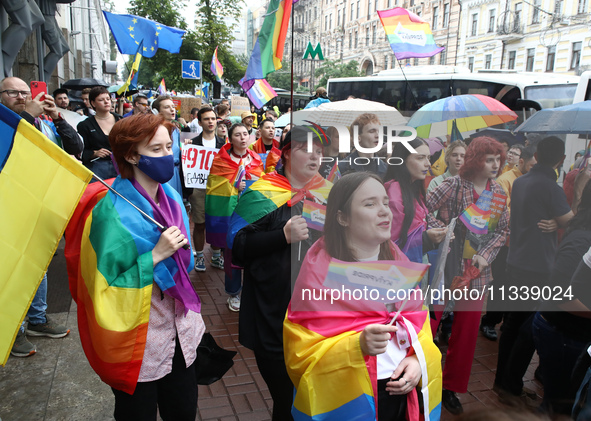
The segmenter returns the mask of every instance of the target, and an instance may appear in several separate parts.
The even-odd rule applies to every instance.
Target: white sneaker
[[[229,309],[234,312],[238,312],[240,309],[240,296],[236,295],[238,296],[230,296],[227,301]]]

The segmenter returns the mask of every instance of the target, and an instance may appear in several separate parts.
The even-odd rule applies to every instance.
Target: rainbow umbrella
[[[455,123],[459,132],[463,133],[512,121],[517,119],[517,114],[500,102],[488,96],[475,94],[471,95],[460,95],[447,97],[428,103],[415,112],[407,124],[415,128],[419,137],[427,138],[451,134]]]

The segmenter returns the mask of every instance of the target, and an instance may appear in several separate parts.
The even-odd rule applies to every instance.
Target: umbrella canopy
[[[294,113],[294,121],[298,124],[305,124],[305,120],[324,126],[328,126],[341,125],[350,126],[356,118],[365,113],[375,114],[382,125],[397,126],[405,126],[407,123],[407,118],[402,115],[396,108],[377,102],[360,99],[347,100],[324,103],[317,107],[304,110]]]
[[[517,119],[517,114],[500,102],[488,96],[476,94],[472,95],[460,95],[443,98],[427,104],[414,113],[407,125],[417,128],[417,136],[426,138],[452,134],[453,122],[457,123],[457,129],[462,133],[512,121]]]
[[[118,94],[117,93],[117,91],[124,85],[122,84],[118,85],[114,85],[109,87],[108,88],[109,93],[116,93],[118,95],[115,96],[120,97],[124,95],[126,96],[130,96],[135,94],[139,92],[139,90],[137,89],[132,89],[128,90],[121,94]]]
[[[93,78],[82,78],[78,79],[72,79],[63,84],[61,88],[67,89],[71,89],[80,90],[87,88],[91,88],[95,86],[104,86],[108,88],[109,84],[102,80],[98,80]]]
[[[591,100],[586,101],[560,107],[540,110],[518,127],[515,132],[556,134],[591,134]]]

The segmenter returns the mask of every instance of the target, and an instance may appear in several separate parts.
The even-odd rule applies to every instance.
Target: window
[[[468,67],[472,73],[474,70],[474,57],[469,57],[468,60]]]
[[[587,9],[587,0],[578,0],[578,5],[577,12],[578,14],[582,14],[586,13]]]
[[[328,29],[328,17],[326,14],[325,19],[325,31],[329,30]]]
[[[489,25],[488,32],[491,33],[495,31],[495,23],[496,13],[496,9],[491,9],[489,12]]]
[[[379,0],[375,0],[374,9],[376,11],[378,10],[379,4]]]
[[[332,12],[329,17],[329,29],[332,29],[332,23],[333,21],[332,16]]]
[[[554,68],[555,57],[556,53],[556,46],[552,46],[547,48],[547,55],[546,72],[552,72]]]
[[[472,15],[471,34],[472,36],[476,36],[477,34],[478,16],[478,15],[479,14],[475,13],[473,14]]]
[[[358,46],[358,32],[356,29],[355,34],[355,41],[354,45],[355,43],[354,47],[357,48]]]
[[[341,10],[338,10],[337,21],[337,26],[340,26],[341,24]]]
[[[510,51],[509,54],[508,65],[508,69],[515,69],[515,65],[516,51]]]
[[[437,29],[438,19],[439,8],[436,6],[434,7],[433,8],[433,15],[432,28],[433,30]]]
[[[352,22],[354,19],[354,4],[352,1],[351,5],[350,16],[350,21]]]
[[[388,9],[391,8],[392,4],[391,5],[391,0],[388,0],[387,3],[387,7]]]
[[[534,48],[527,49],[526,67],[526,71],[529,72],[533,72],[534,66],[535,48]]]
[[[358,0],[357,3],[357,11],[356,18],[359,19],[360,15],[360,0]]]
[[[418,66],[419,64],[419,58],[414,58],[413,63],[414,66]]]
[[[445,4],[444,5],[443,24],[443,28],[447,28],[449,24],[449,7],[450,7],[449,3]]]
[[[541,0],[535,0],[533,1],[532,20],[531,24],[536,24],[540,23],[540,16]]]
[[[366,29],[366,47],[370,46],[369,45],[370,37],[370,29],[368,26]]]
[[[440,65],[445,65],[446,63],[446,61],[447,49],[444,49],[440,54]],[[445,47],[447,47],[446,45]]]
[[[492,56],[491,54],[487,54],[486,56],[485,54],[485,69],[491,69]]]
[[[434,65],[435,63],[435,56],[431,56],[430,58],[429,56],[429,65]]]
[[[368,3],[368,9],[367,14],[368,12],[368,19],[371,14],[371,10],[372,4],[371,0],[369,0]]]
[[[352,31],[350,31],[349,34],[349,49],[353,48],[352,47]]]
[[[561,13],[561,5],[562,1],[560,0],[556,0],[554,10],[555,15],[560,15]]]
[[[516,3],[515,5],[514,14],[515,12],[514,25],[515,31],[518,32],[521,25],[521,23],[522,3]]]
[[[374,23],[373,27],[372,38],[372,44],[374,44],[375,45],[377,41],[377,27]]]
[[[573,43],[572,44],[572,52],[571,65],[571,69],[578,69],[579,67],[581,55],[582,42],[575,42]]]

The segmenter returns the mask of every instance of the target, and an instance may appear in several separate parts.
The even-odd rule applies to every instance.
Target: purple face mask
[[[172,154],[161,157],[153,157],[142,155],[140,157],[137,167],[149,177],[161,184],[167,183],[172,177],[174,173],[174,158]]]

